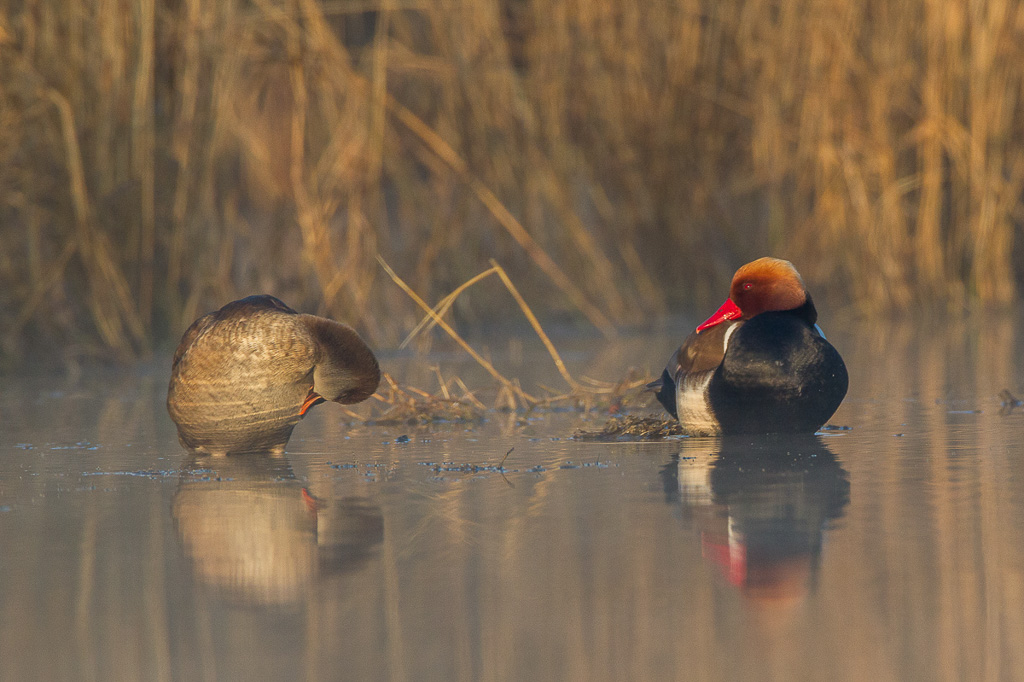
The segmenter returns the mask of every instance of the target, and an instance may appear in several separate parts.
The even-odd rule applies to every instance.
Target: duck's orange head
[[[739,267],[733,278],[728,299],[710,318],[696,328],[698,332],[727,320],[740,319],[749,319],[763,312],[793,310],[805,304],[809,297],[802,278],[789,261],[770,257],[764,257]]]

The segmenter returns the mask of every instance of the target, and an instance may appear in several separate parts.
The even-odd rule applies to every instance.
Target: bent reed
[[[1015,300],[1024,259],[1013,234],[1022,215],[1024,119],[1024,3],[1005,0],[968,4],[883,0],[708,1],[423,0],[45,0],[0,7],[0,357],[10,362],[37,348],[59,349],[66,356],[137,358],[177,337],[197,315],[253,291],[271,291],[297,307],[353,322],[375,346],[396,343],[422,313],[380,270],[380,255],[427,300],[436,300],[496,259],[545,319],[572,319],[612,335],[615,327],[710,302],[738,264],[767,252],[797,260],[810,285],[873,312],[921,303],[1005,305]],[[462,322],[481,323],[504,313],[460,300],[451,310]]]

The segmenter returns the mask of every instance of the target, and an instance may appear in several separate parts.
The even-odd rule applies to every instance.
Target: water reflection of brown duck
[[[286,459],[255,453],[251,457],[219,459],[211,465],[209,459],[195,460],[186,469],[172,503],[172,514],[186,555],[191,559],[196,578],[232,601],[268,605],[286,605],[298,602],[309,588],[327,576],[357,571],[368,565],[383,538],[383,519],[379,508],[366,498],[315,499],[295,476]]]
[[[371,350],[350,326],[311,315],[299,314],[274,297],[262,295],[237,300],[197,320],[186,331],[174,355],[167,402],[170,415],[177,425],[181,443],[189,449],[216,454],[283,449],[295,425],[310,407],[326,400],[352,404],[368,397],[376,390],[380,375],[378,364]]]
[[[719,310],[690,334],[670,360],[661,378],[649,385],[663,406],[690,432],[700,435],[758,433],[812,433],[831,417],[847,393],[848,377],[842,358],[816,325],[817,311],[800,275],[788,261],[772,258],[762,258],[742,266],[733,277],[729,297]]]
[[[703,513],[696,514],[704,557],[718,567],[729,583],[736,587],[749,603],[761,607],[785,610],[802,601],[816,580],[825,532],[833,521],[841,517],[849,500],[848,474],[818,437],[765,438],[757,441],[739,438],[725,438],[703,473],[707,493],[701,496],[690,458],[682,466],[677,456],[661,471],[668,501],[683,504],[691,513],[704,506]],[[695,454],[684,450],[683,458]]]

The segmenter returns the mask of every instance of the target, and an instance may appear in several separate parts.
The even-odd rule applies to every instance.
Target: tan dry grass
[[[1024,4],[1008,0],[973,3],[814,0],[776,1],[467,0],[421,1],[210,0],[46,0],[0,6],[0,340],[9,359],[41,346],[71,354],[134,356],[176,337],[195,316],[242,295],[265,290],[296,305],[357,323],[377,345],[395,342],[420,316],[415,307],[379,277],[378,254],[410,277],[410,285],[431,300],[465,281],[494,257],[546,316],[573,316],[610,334],[615,327],[718,298],[736,265],[766,252],[794,259],[813,287],[874,311],[922,302],[1004,304],[1015,300],[1022,264],[1015,238],[1024,183],[1024,27]],[[465,305],[456,311],[469,323],[487,320],[488,312]]]
[[[608,383],[586,378],[581,382],[572,377],[557,350],[532,310],[501,266],[492,260],[489,269],[468,280],[431,308],[383,259],[379,259],[382,267],[391,279],[427,314],[407,337],[403,346],[424,330],[437,325],[495,380],[498,387],[493,407],[513,411],[542,409],[557,405],[571,405],[587,410],[599,407],[617,412],[629,399],[635,399],[646,382],[631,372],[618,382]],[[444,317],[451,309],[460,294],[492,274],[496,275],[512,297],[547,350],[567,389],[561,391],[541,386],[547,395],[538,397],[526,392],[518,379],[508,379],[465,340]],[[453,380],[463,392],[460,398],[454,398],[448,384],[443,378],[439,368],[435,368],[441,393],[432,394],[414,387],[401,387],[389,376],[385,376],[387,387],[383,396],[380,391],[374,396],[388,407],[383,414],[368,419],[375,423],[424,423],[432,421],[474,421],[482,419],[486,407],[457,376]]]

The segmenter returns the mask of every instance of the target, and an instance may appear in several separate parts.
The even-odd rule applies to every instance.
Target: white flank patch
[[[711,370],[683,377],[676,377],[677,392],[676,397],[676,403],[678,419],[683,426],[697,434],[715,435],[721,432],[720,425],[712,413],[705,394],[715,370]],[[731,322],[723,337],[723,354],[727,351],[729,342],[735,331],[741,326],[741,322]]]
[[[706,396],[706,391],[713,375],[714,371],[709,371],[683,377],[677,384],[676,404],[679,422],[688,429],[703,433],[715,434],[720,431],[719,424],[710,411]]]

